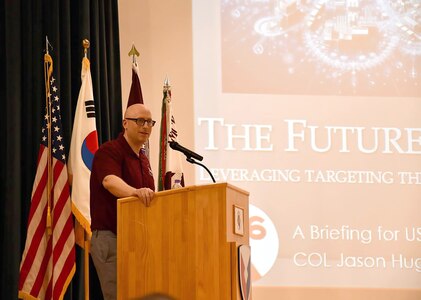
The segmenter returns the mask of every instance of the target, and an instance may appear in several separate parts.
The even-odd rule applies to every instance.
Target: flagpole
[[[84,243],[84,276],[85,296],[85,300],[89,300],[89,260],[90,246],[90,242],[86,237],[86,232],[84,229],[84,238],[85,236]]]
[[[44,71],[45,87],[46,105],[47,141],[48,145],[47,158],[47,173],[48,177],[47,184],[47,214],[46,227],[47,235],[51,237],[52,231],[51,207],[52,169],[51,128],[51,103],[50,84],[50,80],[53,69],[53,63],[52,58],[49,54],[49,49],[48,51],[49,43],[47,35],[46,37],[46,53],[44,56]]]
[[[90,243],[89,236],[87,236],[87,233],[85,229],[83,230],[84,234],[84,282],[85,290],[84,288],[85,294],[85,300],[89,300],[89,261]],[[83,39],[82,43],[84,50],[84,60],[88,60],[87,56],[88,48],[90,47],[90,43],[88,39]],[[87,67],[85,63],[84,65],[83,63],[82,68]]]
[[[144,104],[141,87],[140,80],[140,76],[138,66],[137,59],[140,55],[139,51],[138,51],[135,46],[132,42],[132,47],[127,56],[132,56],[132,83],[130,89],[127,105],[128,107],[134,104]],[[149,146],[149,138],[143,146],[142,151],[150,161]]]

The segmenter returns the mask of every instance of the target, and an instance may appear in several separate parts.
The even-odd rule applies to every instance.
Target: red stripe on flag
[[[72,249],[67,257],[59,276],[54,286],[54,289],[53,293],[54,299],[59,299],[60,296],[68,277],[71,274],[73,267],[75,263],[75,255],[74,248],[72,248]]]
[[[62,214],[63,209],[69,200],[69,187],[66,185],[63,189],[63,191],[60,196],[59,199],[55,205],[54,209],[53,220],[53,227],[55,227],[60,217],[61,212]]]
[[[50,261],[52,249],[52,241],[51,237],[46,241],[47,243],[46,251],[43,257],[42,262],[39,269],[37,274],[36,279],[33,284],[33,286],[30,294],[34,296],[38,296],[40,292],[42,286],[44,282],[44,277],[46,276],[46,272],[48,265]],[[47,297],[45,297],[45,299],[50,299]]]
[[[54,166],[53,170],[54,178],[53,177],[54,187],[55,187],[57,183],[57,181],[65,165],[60,161],[56,159],[53,159]]]
[[[38,224],[31,224],[31,227],[37,226],[33,236],[28,250],[24,260],[22,263],[21,268],[19,284],[19,289],[22,289],[28,275],[31,269],[31,267],[34,261],[40,244],[43,238],[45,233],[46,223],[46,214],[47,216],[46,208],[43,208],[43,212],[40,220],[33,220],[38,222]]]
[[[44,299],[48,299],[48,300],[52,299],[53,291],[52,292],[53,288],[52,289],[53,281],[53,277],[54,271],[52,271],[52,274],[48,283],[48,286],[47,286]]]
[[[55,265],[62,254],[63,249],[68,239],[73,227],[72,217],[70,214],[69,217],[66,222],[62,231],[54,247],[53,254],[53,264],[55,267]]]
[[[53,159],[54,166],[53,170],[54,178],[53,177],[54,187],[55,187],[57,183],[57,181],[64,167],[64,164],[60,161],[56,159]]]
[[[59,197],[54,205],[53,223],[53,227],[55,227],[64,207],[67,203],[69,200],[70,191],[69,186],[65,183]],[[54,172],[56,172],[56,168],[62,170],[64,166],[61,162],[57,162]]]
[[[36,210],[37,209],[42,197],[42,195],[46,187],[48,176],[47,167],[40,171],[39,165],[39,161],[38,163],[38,167],[37,171],[36,176],[38,176],[38,172],[43,174],[42,175],[39,181],[40,182],[34,182],[32,199],[31,200],[31,205],[28,220],[27,228],[29,228],[29,224],[30,224],[34,214]],[[45,147],[42,146],[39,152],[39,156],[41,157],[44,151]]]
[[[68,204],[69,198],[69,187],[67,184],[64,188],[63,186],[63,191],[60,196],[56,204],[55,203],[54,211],[53,222],[53,226],[56,226],[57,222],[59,219],[60,215],[62,212],[66,204]]]

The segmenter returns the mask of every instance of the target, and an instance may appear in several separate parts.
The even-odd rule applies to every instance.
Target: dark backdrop
[[[26,237],[26,227],[40,141],[41,125],[44,108],[43,56],[45,49],[45,39],[47,35],[52,47],[49,51],[54,61],[55,72],[58,76],[61,99],[63,130],[67,154],[68,154],[74,115],[81,82],[81,62],[83,54],[82,41],[86,37],[91,43],[88,56],[90,58],[95,102],[97,127],[100,144],[105,141],[117,136],[121,129],[121,90],[118,15],[118,0],[0,0],[0,150],[1,169],[0,174],[0,299],[16,299],[20,260]],[[78,249],[77,272],[66,295],[66,299],[82,299],[83,292],[80,284],[82,275],[81,256]],[[92,269],[91,299],[100,299],[101,297],[94,269]]]

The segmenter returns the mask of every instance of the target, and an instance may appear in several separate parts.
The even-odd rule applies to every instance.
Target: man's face
[[[142,105],[132,105],[127,111],[123,123],[128,141],[136,145],[144,145],[147,141],[152,131],[152,127],[150,123],[152,120],[151,112]]]

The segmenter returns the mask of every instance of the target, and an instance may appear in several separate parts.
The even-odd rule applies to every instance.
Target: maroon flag
[[[140,82],[139,71],[137,62],[133,62],[132,67],[132,82],[128,100],[127,107],[127,108],[132,105],[135,104],[144,104],[141,86]],[[147,157],[149,160],[149,139],[145,144],[143,149],[144,153]]]
[[[45,56],[46,100],[46,113],[43,121],[41,142],[38,156],[37,169],[32,191],[31,204],[28,220],[27,235],[25,247],[22,257],[18,287],[19,291],[18,296],[22,299],[62,299],[65,292],[75,272],[75,259],[73,221],[70,198],[67,169],[65,161],[65,154],[60,111],[60,98],[56,78],[52,76],[53,62],[48,52]]]
[[[133,62],[132,67],[132,83],[129,95],[127,107],[132,106],[130,105],[141,103],[139,104],[144,104],[141,86],[139,76],[139,72],[137,62]]]

